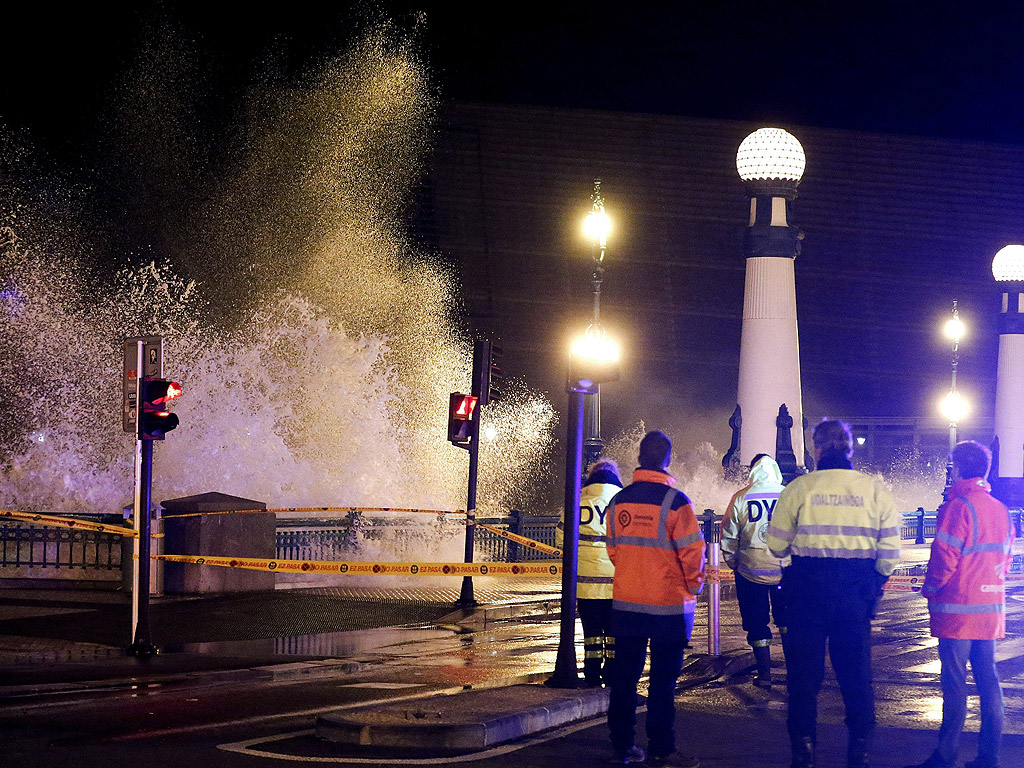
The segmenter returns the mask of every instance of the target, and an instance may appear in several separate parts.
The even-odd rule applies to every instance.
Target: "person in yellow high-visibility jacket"
[[[817,698],[823,679],[826,647],[843,697],[848,733],[847,768],[867,768],[870,743],[876,721],[871,665],[871,622],[884,585],[901,558],[900,517],[891,493],[878,478],[852,469],[853,439],[848,425],[838,420],[819,422],[812,433],[817,459],[817,470],[793,479],[780,494],[766,536],[767,547],[776,558],[791,557],[791,564],[783,571],[782,588],[788,611],[787,654],[788,729],[793,751],[792,768],[814,768],[817,721]]]
[[[622,487],[617,465],[611,459],[599,458],[591,465],[580,495],[578,566],[577,579],[577,608],[584,634],[584,678],[589,687],[599,687],[605,680],[604,670],[609,660],[614,657],[614,639],[608,630],[612,599],[614,568],[607,554],[606,539],[606,510],[610,500]],[[563,547],[563,523],[559,522],[556,531],[556,546]]]

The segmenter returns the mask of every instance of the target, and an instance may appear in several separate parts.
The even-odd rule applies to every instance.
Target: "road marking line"
[[[383,689],[401,689],[417,687],[423,687],[424,683],[400,683],[378,682],[369,681],[362,683],[353,683],[337,686],[341,688]]]

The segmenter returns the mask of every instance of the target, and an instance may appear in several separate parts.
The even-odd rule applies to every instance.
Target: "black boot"
[[[856,738],[851,736],[848,743],[847,768],[868,768],[868,753],[870,749],[870,737]]]
[[[791,768],[814,768],[814,742],[812,737],[791,737],[793,760],[791,764]]]
[[[755,646],[752,648],[757,666],[755,677],[753,682],[755,686],[768,690],[772,685],[770,647],[766,645],[764,646]]]

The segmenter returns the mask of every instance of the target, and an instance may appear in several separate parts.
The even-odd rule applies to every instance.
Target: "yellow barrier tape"
[[[211,515],[261,513],[319,512],[381,512],[414,513],[438,515],[466,515],[465,510],[444,510],[382,507],[296,507],[288,508],[250,509],[214,511],[162,515],[163,518],[179,518]]]
[[[731,569],[725,568],[716,568],[711,566],[707,566],[705,572],[705,583],[711,584],[720,583],[724,581],[734,581],[735,577],[734,573]]]
[[[7,518],[67,529],[88,530],[135,538],[139,535],[132,529],[121,526],[93,522],[87,520],[11,510],[0,510],[0,518]]]
[[[903,592],[920,592],[925,580],[925,576],[891,576],[884,586],[884,590],[888,591]],[[1006,576],[1007,582],[1024,580],[1024,574],[1017,574],[1011,573]]]
[[[920,592],[926,577],[922,576],[891,576],[882,589],[886,591],[905,592]]]
[[[290,573],[324,573],[354,575],[478,576],[552,577],[561,574],[561,565],[557,563],[451,563],[439,562],[405,563],[323,561],[297,561],[255,558],[237,558],[213,556],[175,555],[151,555],[152,559],[168,562]]]
[[[476,523],[476,527],[484,529],[497,535],[515,542],[532,549],[559,557],[563,554],[562,550],[524,536],[481,523]]]

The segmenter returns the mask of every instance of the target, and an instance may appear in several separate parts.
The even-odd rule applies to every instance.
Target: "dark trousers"
[[[735,584],[743,628],[747,634],[747,641],[751,646],[768,645],[772,637],[772,633],[769,627],[769,620],[773,617],[775,625],[783,632],[787,629],[786,601],[780,586],[756,583],[745,578],[737,571],[735,577]]]
[[[649,754],[657,756],[670,755],[675,749],[674,719],[675,715],[674,697],[677,681],[681,671],[686,640],[682,638],[676,640],[650,639],[650,668],[646,726]],[[648,638],[618,635],[615,644],[615,662],[611,668],[611,686],[608,719],[613,749],[623,751],[633,746],[637,703],[637,685],[642,674],[647,654]]]
[[[997,765],[1004,718],[1003,698],[994,658],[995,640],[968,640],[939,638],[938,651],[941,664],[941,686],[943,695],[942,723],[940,728],[937,752],[943,761],[951,765],[955,762],[960,737],[965,723],[967,708],[967,664],[969,660],[980,700],[981,716],[977,755]]]
[[[873,572],[874,561],[821,558],[794,558],[794,564],[785,572],[783,589],[789,606],[787,641],[788,732],[795,743],[804,738],[816,739],[817,698],[823,678],[826,646],[836,675],[844,703],[850,739],[868,739],[876,726],[870,652],[870,623],[881,582]]]
[[[584,676],[588,685],[595,686],[608,681],[610,662],[615,652],[614,638],[610,634],[611,599],[594,599],[582,598],[577,600],[577,610],[582,625],[584,637]]]

